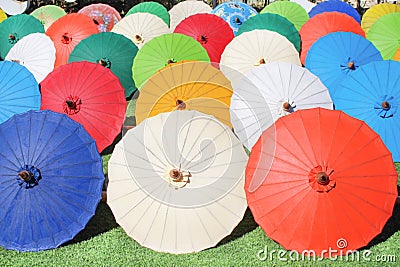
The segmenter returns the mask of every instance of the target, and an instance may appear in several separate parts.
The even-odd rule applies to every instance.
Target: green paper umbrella
[[[300,51],[300,46],[301,48],[300,42],[301,42],[299,33],[297,29],[295,28],[294,24],[284,17],[280,15],[269,13],[265,13],[263,14],[259,14],[255,16],[250,18],[241,25],[238,31],[237,36],[245,32],[251,31],[257,29],[264,30],[262,29],[273,31],[278,33],[286,37],[295,47],[297,51]]]
[[[301,30],[300,29],[305,22],[309,19],[309,16],[305,9],[297,3],[288,1],[278,1],[270,4],[263,8],[260,13],[271,13],[280,15],[286,18],[291,22],[293,23],[297,30]]]
[[[29,34],[38,32],[39,33],[44,33],[44,28],[40,21],[30,15],[22,14],[12,16],[0,23],[0,59],[4,59],[8,52],[14,44],[18,42],[20,39]]]
[[[396,52],[400,50],[400,27],[399,29],[400,21],[400,11],[395,13],[390,13],[379,18],[370,28],[367,35],[367,39],[369,39],[381,53],[383,59],[385,60],[394,58]]]
[[[210,60],[207,51],[203,48],[201,44],[191,37],[182,34],[174,33],[161,35],[153,39],[144,45],[139,51],[134,59],[133,70],[133,76],[135,83],[140,90],[141,86],[156,72],[169,64],[176,63],[180,61],[202,61],[209,62]]]
[[[108,32],[102,32],[90,36],[80,41],[70,54],[68,62],[87,61],[101,64],[112,71],[120,80],[121,83],[124,88],[126,97],[129,97],[136,89],[136,87],[132,77],[132,69],[133,61],[138,51],[137,46],[130,40],[124,36],[116,33]]]
[[[67,14],[66,13],[61,7],[54,5],[46,5],[38,8],[34,10],[31,14],[33,16],[39,20],[43,25],[45,30],[55,21],[59,18]]]
[[[153,2],[152,1],[148,2],[143,2],[136,5],[131,8],[126,14],[126,16],[136,13],[140,12],[143,13],[149,13],[155,15],[159,17],[169,26],[170,24],[170,17],[168,12],[166,8],[161,4],[157,2]]]

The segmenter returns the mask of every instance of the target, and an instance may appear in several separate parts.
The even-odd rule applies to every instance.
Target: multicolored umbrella
[[[71,13],[60,18],[56,21],[47,29],[46,34],[51,38],[54,43],[56,50],[56,55],[55,68],[65,64],[68,62],[68,58],[70,54],[76,45],[82,40],[91,35],[99,32],[96,25],[91,18],[83,14]]]
[[[13,45],[17,43],[20,39],[29,34],[34,33],[44,33],[44,28],[40,21],[32,16],[24,14],[12,16],[0,23],[0,59],[4,59],[9,51]]]
[[[25,112],[29,110],[38,110],[41,104],[39,88],[38,84],[31,72],[25,67],[17,63],[8,61],[0,61],[0,105],[2,109],[0,113],[0,124],[7,120],[13,115]]]
[[[98,64],[85,61],[83,62],[74,62],[61,66],[48,75],[41,85],[42,102],[41,109],[46,109],[65,114],[77,122],[82,124],[85,129],[96,141],[98,151],[101,152],[114,141],[115,137],[120,133],[125,116],[126,108],[125,92],[117,77],[108,69]]]
[[[234,37],[233,31],[227,23],[221,18],[215,15],[211,14],[195,14],[185,19],[180,23],[177,26],[174,31],[174,33],[181,33],[191,37],[200,43],[206,50],[210,58],[210,61],[214,63],[219,63],[222,54],[227,44],[231,42]]]
[[[202,1],[192,0],[187,0],[185,1],[179,2],[179,3],[175,5],[168,11],[170,16],[170,29],[172,33],[174,31],[176,26],[183,20],[188,17],[195,14],[206,13],[210,13],[213,9],[207,4]]]
[[[26,1],[8,0],[1,0],[0,4],[0,8],[6,13],[11,16],[21,14],[27,10],[29,6],[30,1]]]
[[[360,25],[351,17],[345,14],[337,12],[327,12],[316,15],[308,20],[299,31],[302,40],[300,58],[303,65],[305,64],[305,61],[308,51],[315,41],[317,41],[321,37],[333,32],[341,31],[344,32],[352,32],[361,36],[366,37]]]
[[[46,30],[50,27],[53,22],[62,17],[66,15],[66,12],[61,7],[54,5],[46,5],[38,8],[33,11],[30,15],[34,16],[37,19],[43,24],[45,30]]]
[[[162,19],[155,15],[148,13],[135,13],[123,18],[120,22],[116,24],[112,31],[113,32],[123,35],[132,41],[139,49],[146,43],[158,36],[169,33],[170,31],[166,23],[164,23]]]
[[[381,52],[383,59],[393,59],[397,51],[400,50],[400,32],[399,28],[400,22],[400,12],[395,12],[383,16],[376,20],[376,21],[370,28],[368,32],[367,38],[375,45],[377,49]]]
[[[297,30],[301,30],[300,29],[309,18],[309,16],[307,12],[298,4],[294,2],[286,1],[277,1],[270,4],[263,8],[260,12],[261,14],[266,13],[271,13],[280,15],[286,18],[291,22],[293,23]]]
[[[231,127],[229,112],[229,108],[232,95],[232,90],[230,82],[223,74],[222,72],[215,68],[210,63],[204,62],[184,62],[167,66],[162,69],[149,78],[146,83],[142,86],[136,105],[136,109],[135,116],[137,125],[147,118],[157,115],[163,112],[170,112],[176,110],[195,110],[215,116],[218,120]]]
[[[324,1],[315,6],[310,12],[308,12],[310,18],[314,17],[315,15],[320,14],[326,12],[338,12],[346,14],[350,16],[355,19],[358,23],[361,23],[361,17],[357,10],[347,3],[339,0],[327,0],[329,1]]]
[[[6,19],[7,19],[7,15],[1,8],[0,10],[0,23]]]
[[[248,158],[242,146],[230,129],[211,116],[195,111],[176,111],[169,113],[164,113],[148,119],[129,131],[116,146],[109,162],[108,170],[109,178],[107,201],[118,223],[126,233],[141,245],[156,251],[178,254],[196,252],[215,246],[234,229],[243,218],[247,207],[244,190],[244,171]]]
[[[170,34],[165,34],[155,38],[146,44],[140,49],[135,58],[132,70],[133,72],[133,77],[136,85],[139,90],[146,81],[155,73],[167,65],[179,62],[184,60],[189,61],[191,60],[209,62],[210,60],[206,50],[202,47],[200,43],[188,36],[176,33],[172,33]]]
[[[100,200],[104,177],[102,169],[102,160],[96,149],[95,141],[89,136],[82,126],[64,115],[49,111],[30,111],[23,114],[16,115],[0,125],[0,140],[2,147],[0,162],[0,190],[3,194],[0,211],[0,245],[7,249],[22,251],[37,251],[55,248],[72,238],[82,230],[93,215]]]
[[[272,62],[289,62],[297,65],[301,65],[298,52],[289,40],[283,36],[275,32],[267,30],[255,30],[248,32],[246,32],[234,38],[226,47],[221,57],[220,69],[231,82],[233,86],[237,82],[250,70],[260,65]]]
[[[391,155],[377,134],[363,122],[338,111],[316,108],[295,112],[278,120],[275,125],[264,132],[252,150],[246,170],[246,179],[245,186],[247,201],[255,220],[269,237],[282,245],[285,249],[327,257],[336,257],[347,254],[367,245],[375,236],[381,232],[385,224],[392,214],[397,195],[397,182],[398,176],[392,161]]]
[[[395,4],[389,3],[381,3],[371,7],[363,14],[361,22],[361,26],[367,36],[370,28],[375,22],[376,20],[385,15],[391,13],[400,12],[400,6]]]
[[[258,13],[254,8],[242,2],[226,2],[219,5],[212,10],[211,13],[216,15],[222,18],[229,24],[233,31],[235,35],[238,31],[239,27],[247,20],[251,17],[256,16]]]
[[[129,39],[122,35],[110,32],[102,32],[90,36],[84,39],[74,48],[69,57],[68,62],[87,61],[100,64],[109,69],[118,77],[125,91],[125,96],[127,97],[131,96],[136,89],[132,76],[132,69],[133,61],[138,51],[137,46],[132,43]],[[122,46],[125,49],[121,49]]]
[[[96,24],[99,31],[100,32],[109,32],[114,26],[116,24],[121,20],[121,17],[118,11],[113,7],[109,5],[101,3],[95,3],[84,7],[78,11],[78,13],[86,15],[92,18],[95,23]]]
[[[139,13],[149,13],[157,16],[161,18],[167,25],[169,28],[170,22],[170,16],[167,9],[161,4],[157,2],[149,1],[147,2],[142,2],[135,5],[126,13],[125,17],[126,17],[132,14]]]
[[[17,43],[12,47],[5,58],[5,60],[16,62],[26,67],[34,76],[37,82],[40,83],[54,68],[55,57],[56,51],[54,45],[52,41],[48,36],[43,33],[33,33],[24,37]]]
[[[289,63],[283,62],[273,62],[271,63],[262,65],[249,71],[239,83],[233,85],[234,92],[231,101],[230,110],[232,123],[235,133],[247,149],[251,150],[263,131],[269,127],[279,118],[290,114],[299,110],[317,107],[321,107],[329,109],[333,109],[332,101],[328,90],[317,77],[303,67]]]
[[[332,98],[335,104],[336,109],[341,110],[354,117],[364,121],[374,130],[379,134],[392,154],[394,161],[400,162],[400,148],[397,140],[400,138],[400,126],[398,114],[399,109],[400,89],[399,91],[400,82],[399,78],[400,68],[400,62],[387,60],[370,63],[360,67],[357,71],[351,73],[336,87]]]
[[[326,85],[332,94],[337,86],[350,73],[358,69],[359,67],[374,61],[379,61],[383,59],[380,53],[370,41],[359,35],[351,32],[333,32],[319,38],[310,48],[305,62],[306,68],[319,77],[323,83]]]
[[[286,18],[276,14],[270,13],[264,13],[250,18],[241,25],[236,35],[239,35],[245,32],[251,31],[257,29],[263,29],[273,31],[278,33],[286,37],[295,47],[297,51],[300,51],[300,37],[299,33],[295,27],[293,23],[292,23]]]

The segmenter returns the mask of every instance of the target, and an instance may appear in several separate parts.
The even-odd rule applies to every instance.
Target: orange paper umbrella
[[[301,51],[300,58],[303,65],[305,64],[305,61],[308,51],[314,42],[320,38],[332,32],[336,32],[340,31],[345,32],[352,32],[361,36],[365,37],[364,31],[362,29],[355,19],[345,14],[337,12],[327,12],[316,15],[308,20],[302,27],[299,32],[301,37]]]
[[[326,257],[344,255],[368,244],[382,229],[392,214],[397,195],[397,173],[393,164],[391,154],[377,134],[366,124],[339,111],[333,111],[320,108],[297,111],[278,120],[275,125],[264,132],[252,150],[246,170],[246,178],[245,187],[248,204],[256,221],[269,237],[277,241],[286,249],[301,252],[313,250],[317,256]],[[329,249],[332,254],[328,254]]]
[[[81,14],[73,13],[74,14],[69,14],[62,17],[57,20],[47,29],[46,34],[51,38],[54,43],[56,50],[56,55],[55,68],[68,62],[68,58],[74,47],[83,39],[91,35],[99,32],[97,26],[91,18],[85,15]]]

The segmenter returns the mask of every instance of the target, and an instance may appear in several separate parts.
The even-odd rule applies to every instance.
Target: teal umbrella
[[[138,4],[134,6],[127,12],[125,16],[136,13],[149,13],[155,15],[159,17],[169,26],[170,24],[170,16],[166,8],[161,4],[157,2],[154,2],[150,1],[148,2],[143,2]]]

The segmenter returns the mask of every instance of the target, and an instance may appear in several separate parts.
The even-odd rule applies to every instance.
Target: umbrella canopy
[[[262,9],[260,13],[271,13],[280,15],[286,18],[291,22],[293,23],[297,30],[301,30],[300,29],[309,18],[309,16],[305,9],[303,8],[298,4],[294,2],[284,1],[277,1],[268,5]]]
[[[295,250],[300,253],[312,250],[317,255],[323,257],[333,257],[347,254],[368,244],[371,239],[381,232],[387,220],[391,217],[397,194],[397,175],[390,153],[376,133],[364,123],[341,112],[318,108],[296,112],[277,121],[275,125],[264,132],[252,150],[246,170],[246,180],[245,187],[248,204],[256,221],[270,238],[275,240],[288,250]],[[275,146],[275,151],[269,148]],[[325,253],[329,249],[331,253]]]
[[[107,32],[111,31],[111,30],[117,22],[121,20],[121,17],[118,11],[113,7],[109,5],[101,3],[95,3],[84,7],[78,11],[78,13],[86,15],[92,18],[100,32]]]
[[[0,113],[0,124],[15,114],[22,113],[32,109],[37,111],[40,107],[40,93],[38,84],[31,72],[25,67],[17,63],[6,61],[0,61],[0,105],[2,109]]]
[[[400,136],[400,127],[399,118],[397,114],[399,107],[400,90],[399,89],[400,84],[399,80],[400,66],[400,62],[388,60],[369,63],[360,67],[357,71],[350,73],[335,89],[334,94],[332,94],[336,109],[341,110],[354,117],[364,121],[374,130],[379,134],[388,148],[392,153],[394,161],[400,161],[400,148],[397,141]]]
[[[157,2],[150,1],[148,2],[143,2],[133,6],[126,14],[125,16],[126,16],[137,13],[149,13],[157,16],[161,18],[169,28],[170,22],[170,16],[167,9],[161,4]]]
[[[400,61],[400,49],[398,50],[397,50],[396,54],[394,56],[393,60]]]
[[[61,7],[54,5],[46,5],[38,8],[34,10],[31,14],[33,16],[40,21],[43,25],[45,30],[46,30],[50,27],[53,22],[62,17],[66,15],[66,12]]]
[[[12,47],[5,58],[5,60],[13,61],[18,63],[26,67],[34,76],[37,82],[39,83],[54,69],[55,55],[56,53],[54,45],[51,39],[46,34],[42,33],[33,33],[24,37],[17,43]]]
[[[184,1],[180,2],[172,7],[169,11],[170,19],[170,29],[172,32],[174,31],[176,26],[183,20],[188,17],[195,14],[206,13],[210,13],[213,9],[207,4],[202,1],[196,1],[186,0],[188,1]]]
[[[251,150],[263,131],[269,127],[279,118],[290,114],[299,110],[317,107],[321,107],[329,109],[333,109],[332,101],[327,88],[322,83],[319,78],[304,68],[290,63],[280,62],[273,62],[271,63],[262,65],[249,71],[243,79],[237,84],[233,85],[234,93],[232,97],[230,109],[232,123],[235,133],[247,149]]]
[[[247,20],[251,17],[256,16],[258,13],[254,8],[242,2],[226,2],[219,5],[213,9],[211,13],[216,15],[222,18],[229,24],[233,31],[235,35],[236,35],[240,26]]]
[[[74,48],[69,57],[69,61],[68,62],[87,61],[100,64],[109,69],[118,77],[125,91],[125,96],[127,97],[131,96],[136,89],[132,76],[132,69],[133,61],[138,51],[137,46],[132,43],[129,39],[122,35],[110,32],[103,32],[89,36],[84,39]]]
[[[68,62],[68,58],[70,54],[76,45],[83,39],[93,34],[99,33],[96,25],[91,18],[83,14],[71,13],[60,18],[56,21],[47,29],[46,34],[51,38],[54,43],[56,50],[56,55],[55,68],[65,64]]]
[[[222,54],[227,44],[231,42],[234,37],[233,31],[227,23],[221,18],[215,15],[211,14],[195,14],[185,19],[180,23],[177,26],[174,31],[174,33],[179,33],[184,34],[193,38],[201,44],[206,50],[210,58],[210,61],[214,63],[219,63]]]
[[[251,31],[257,29],[263,29],[273,31],[278,33],[286,37],[295,47],[297,51],[300,51],[300,36],[298,31],[295,27],[293,23],[292,23],[286,18],[276,14],[270,13],[265,13],[252,17],[243,23],[243,24],[239,29],[237,35],[239,35],[245,32]]]
[[[376,21],[376,20],[385,15],[391,13],[400,12],[400,6],[395,4],[387,3],[381,3],[371,7],[366,11],[362,17],[361,24],[361,26],[367,36],[370,28]]]
[[[0,23],[0,59],[4,59],[8,52],[14,44],[16,44],[20,39],[29,34],[38,32],[39,33],[44,33],[44,28],[40,21],[32,16],[24,14],[12,16]]]
[[[221,57],[221,62],[220,69],[232,83],[232,85],[250,70],[262,64],[279,61],[282,62],[289,62],[300,66],[299,54],[291,42],[283,36],[275,32],[267,30],[254,30],[249,32],[246,32],[234,38],[226,47]]]
[[[129,131],[116,146],[109,162],[108,203],[118,223],[128,235],[144,246],[157,251],[178,254],[194,252],[215,246],[219,241],[229,234],[242,219],[247,207],[244,190],[244,171],[247,160],[247,156],[242,146],[230,129],[211,116],[195,111],[175,111],[171,113],[164,113],[148,119]]]
[[[311,72],[318,76],[328,89],[333,92],[336,86],[350,73],[358,69],[359,67],[374,61],[382,60],[382,57],[380,53],[370,41],[359,35],[351,32],[333,32],[319,38],[311,47],[307,55],[305,65]]]
[[[25,1],[9,0],[2,0],[0,3],[0,8],[6,13],[11,16],[22,14],[29,6],[29,1]]]
[[[366,37],[360,25],[354,19],[347,15],[342,13],[336,12],[327,12],[316,15],[308,20],[303,26],[300,30],[301,42],[302,40],[300,58],[303,65],[305,64],[305,61],[308,51],[315,41],[316,41],[321,37],[333,32],[339,32],[337,31],[348,32],[352,32],[361,36]]]
[[[112,31],[113,32],[123,35],[129,39],[140,49],[143,45],[151,40],[156,37],[170,32],[168,27],[161,18],[155,15],[148,13],[135,13],[123,18],[120,22],[116,24]]]
[[[346,14],[350,16],[355,19],[358,23],[361,23],[361,17],[360,15],[355,8],[353,8],[350,4],[343,2],[339,0],[329,0],[320,3],[313,8],[310,12],[308,12],[310,18],[314,17],[315,15],[320,14],[326,12],[338,12]]]
[[[137,102],[135,115],[136,119],[136,123],[140,123],[145,119],[156,115],[160,113],[173,111],[177,109],[182,110],[195,110],[215,116],[218,120],[227,125],[230,126],[229,108],[232,94],[232,89],[229,80],[224,76],[222,72],[213,67],[211,64],[204,62],[185,62],[171,65],[165,67],[148,79],[141,89]]]
[[[395,12],[383,16],[376,21],[370,28],[368,32],[367,38],[375,45],[377,49],[381,52],[383,59],[393,59],[397,51],[400,50],[400,32],[399,28],[400,22],[400,12]]]
[[[0,23],[6,19],[7,19],[7,15],[0,7]]]
[[[0,168],[1,178],[0,189],[3,194],[0,212],[0,245],[7,249],[22,251],[36,251],[54,248],[71,239],[82,230],[93,215],[100,200],[104,177],[102,169],[102,160],[96,149],[95,142],[80,125],[64,115],[49,111],[30,111],[23,114],[16,115],[0,125],[0,140],[2,147],[0,162]]]
[[[140,49],[135,58],[132,70],[133,70],[133,77],[136,85],[139,91],[144,82],[145,82],[156,72],[162,68],[170,64],[185,60],[189,61],[191,60],[209,62],[210,60],[206,50],[197,41],[190,37],[182,34],[174,33],[169,34],[165,34],[155,38],[146,44]]]
[[[41,84],[42,103],[41,108],[51,110],[60,113],[64,113],[77,122],[82,124],[85,129],[96,141],[98,151],[101,152],[114,141],[115,137],[119,134],[125,117],[126,107],[125,92],[117,77],[108,69],[98,64],[86,62],[75,62],[64,65],[50,73]]]

